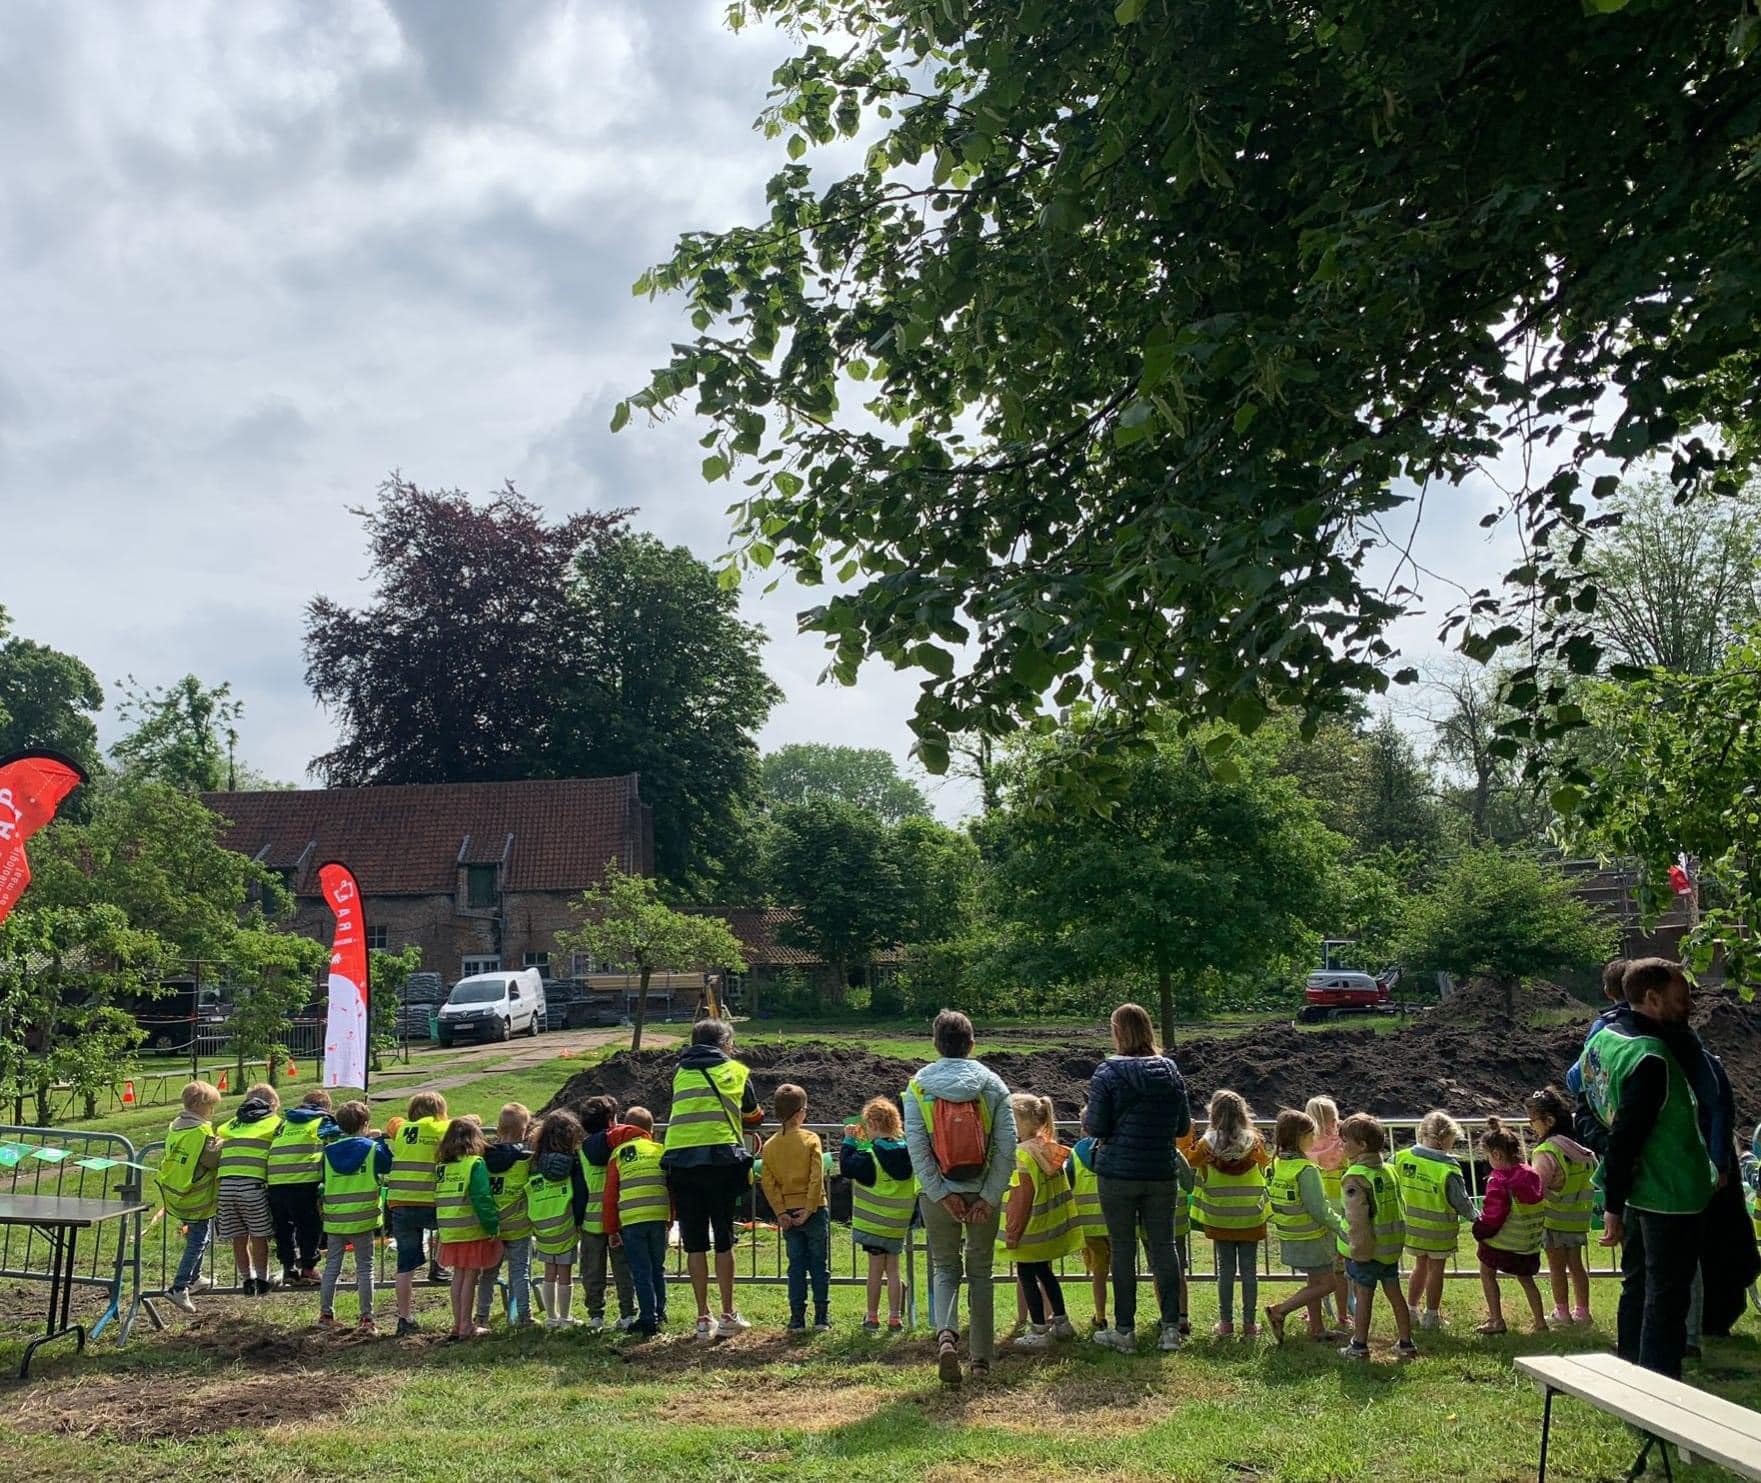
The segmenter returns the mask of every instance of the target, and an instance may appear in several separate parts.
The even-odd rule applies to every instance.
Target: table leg
[[[71,1296],[76,1266],[77,1227],[53,1228],[48,1232],[52,1248],[49,1309],[45,1333],[25,1346],[18,1377],[27,1380],[32,1359],[40,1346],[71,1333],[76,1336],[78,1352],[83,1352],[86,1340],[84,1325],[69,1325],[68,1320],[71,1314]]]
[[[1554,1391],[1550,1389],[1544,1389],[1544,1410],[1537,1483],[1545,1483],[1547,1468],[1550,1434],[1551,1413]]]
[[[1656,1442],[1655,1436],[1647,1435],[1644,1445],[1626,1476],[1628,1483],[1632,1483],[1646,1471],[1649,1455]],[[1668,1465],[1667,1456],[1665,1456],[1665,1465],[1667,1470]]]

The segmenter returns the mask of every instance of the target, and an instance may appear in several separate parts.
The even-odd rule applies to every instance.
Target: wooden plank
[[[1745,1477],[1761,1480],[1761,1434],[1755,1427],[1761,1416],[1735,1404],[1605,1355],[1518,1358],[1516,1367],[1549,1388],[1569,1395],[1610,1413],[1663,1440],[1674,1443],[1690,1455],[1713,1461]]]

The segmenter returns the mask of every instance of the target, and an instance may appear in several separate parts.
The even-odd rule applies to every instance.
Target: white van
[[[545,1027],[547,1015],[542,976],[536,967],[478,974],[457,980],[438,1016],[437,1042],[446,1047],[459,1037],[506,1041],[514,1032],[536,1037]]]

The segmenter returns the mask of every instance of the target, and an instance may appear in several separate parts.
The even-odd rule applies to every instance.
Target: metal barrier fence
[[[138,1198],[141,1190],[140,1161],[131,1142],[120,1135],[22,1125],[0,1125],[0,1179],[5,1193],[26,1196],[102,1199]],[[95,1227],[79,1252],[72,1281],[75,1286],[105,1290],[110,1298],[101,1317],[88,1329],[94,1339],[119,1315],[126,1294],[130,1309],[120,1328],[118,1338],[125,1341],[141,1296],[140,1262],[142,1218],[139,1214]],[[54,1249],[51,1241],[30,1226],[0,1226],[0,1277],[49,1282]]]
[[[141,1248],[135,1257],[140,1279],[137,1308],[143,1301],[152,1323],[164,1327],[150,1300],[167,1294],[185,1244],[182,1226],[160,1212],[140,1226]],[[784,1242],[771,1226],[759,1220],[756,1187],[749,1193],[736,1254],[739,1282],[775,1287],[787,1283]],[[862,1286],[866,1283],[865,1255],[846,1226],[847,1239],[834,1238],[833,1286]],[[203,1272],[217,1294],[242,1291],[230,1249],[211,1239],[204,1255]],[[916,1321],[918,1263],[928,1261],[920,1224],[914,1219],[901,1260],[908,1318]],[[1215,1249],[1196,1226],[1182,1254],[1184,1270],[1193,1281],[1216,1280]],[[1472,1140],[1485,1125],[1485,1119],[1458,1118],[1467,1136],[1460,1167],[1470,1196],[1477,1202],[1481,1195],[1481,1165],[1472,1156]],[[1260,1281],[1299,1283],[1303,1276],[1279,1264],[1275,1235],[1257,1253]],[[382,1234],[375,1246],[375,1287],[385,1289],[394,1286],[394,1250]],[[1414,1142],[1419,1119],[1381,1119],[1390,1137],[1389,1154]],[[842,1139],[843,1124],[809,1124],[831,1151]],[[1077,1255],[1057,1263],[1061,1278],[1086,1278]],[[1608,1248],[1606,1265],[1589,1268],[1593,1277],[1619,1276],[1617,1253]],[[669,1281],[686,1281],[684,1252],[673,1246]],[[992,1282],[1012,1283],[1015,1276],[1000,1247]],[[142,1147],[137,1159],[151,1170],[163,1150],[163,1142]],[[1458,1280],[1478,1277],[1478,1267],[1450,1266],[1445,1277]],[[1058,1132],[1069,1139],[1081,1134],[1077,1123],[1058,1123]],[[1272,1122],[1268,1118],[1257,1123],[1269,1144]],[[126,1339],[136,1314],[132,1307],[122,1333]],[[1139,1278],[1151,1280],[1139,1251]],[[1586,1253],[1586,1263],[1600,1249],[1592,1241]],[[150,1172],[146,1177],[149,1199],[153,1189]],[[1515,1117],[1504,1120],[1511,1127],[1522,1125]],[[658,1125],[657,1136],[664,1136],[665,1123]]]

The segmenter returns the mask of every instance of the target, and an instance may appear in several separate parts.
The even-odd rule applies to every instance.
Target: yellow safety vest
[[[186,1221],[209,1218],[214,1215],[217,1204],[218,1186],[215,1169],[201,1167],[200,1159],[214,1133],[211,1123],[204,1123],[198,1127],[169,1131],[166,1136],[164,1149],[155,1173],[162,1203],[167,1213]]]
[[[859,1142],[858,1146],[869,1153],[874,1162],[875,1182],[871,1187],[852,1180],[851,1186],[852,1204],[851,1227],[859,1245],[865,1236],[880,1241],[903,1240],[908,1233],[916,1203],[917,1184],[914,1176],[901,1179],[890,1176],[874,1155],[871,1142]]]
[[[1397,1263],[1405,1243],[1405,1226],[1397,1182],[1392,1172],[1385,1166],[1372,1167],[1362,1164],[1353,1164],[1344,1171],[1343,1177],[1360,1177],[1370,1185],[1374,1244],[1373,1260],[1385,1264]],[[1345,1235],[1337,1241],[1340,1255],[1351,1256],[1349,1241]]]
[[[1517,1200],[1512,1193],[1508,1217],[1498,1231],[1486,1239],[1485,1245],[1496,1249],[1524,1255],[1539,1252],[1542,1245],[1544,1222],[1544,1202],[1525,1203]]]
[[[1446,1161],[1423,1157],[1410,1147],[1395,1154],[1391,1162],[1398,1187],[1405,1225],[1405,1249],[1428,1257],[1455,1253],[1459,1237],[1460,1217],[1448,1202],[1446,1192],[1448,1177],[1458,1172],[1459,1166],[1453,1159]]]
[[[1082,1240],[1107,1239],[1108,1231],[1100,1204],[1097,1173],[1079,1160],[1073,1152],[1067,1165],[1074,1197],[1079,1232]]]
[[[665,1150],[744,1144],[744,1129],[740,1110],[749,1075],[748,1067],[733,1060],[706,1068],[675,1068],[672,1087],[672,1103],[664,1143]]]
[[[621,1144],[614,1152],[619,1174],[618,1217],[620,1228],[670,1219],[671,1207],[661,1160],[665,1151],[664,1145],[649,1138],[640,1137]],[[601,1170],[602,1185],[606,1171]]]
[[[1212,1163],[1198,1167],[1195,1193],[1196,1213],[1201,1224],[1221,1231],[1252,1230],[1266,1225],[1270,1213],[1265,1169],[1255,1165],[1240,1173],[1226,1174]]]
[[[273,1186],[318,1183],[323,1175],[320,1166],[322,1147],[319,1140],[319,1131],[324,1119],[320,1117],[296,1122],[285,1118],[270,1146],[267,1159],[267,1184]]]
[[[1568,1160],[1551,1140],[1543,1140],[1533,1152],[1537,1158],[1543,1151],[1551,1155],[1563,1173],[1563,1181],[1559,1191],[1547,1193],[1543,1201],[1543,1226],[1546,1231],[1587,1234],[1591,1226],[1593,1197],[1592,1192],[1593,1168]]]
[[[579,1235],[572,1213],[572,1181],[566,1177],[554,1181],[535,1171],[529,1177],[526,1191],[528,1212],[534,1245],[541,1255],[554,1258],[573,1254]]]
[[[469,1187],[472,1171],[483,1163],[481,1155],[469,1155],[437,1166],[435,1184],[436,1229],[442,1243],[462,1243],[489,1239],[495,1234],[484,1227],[469,1196]]]
[[[280,1114],[270,1114],[251,1123],[240,1123],[234,1118],[221,1125],[215,1134],[223,1141],[217,1173],[220,1179],[243,1178],[261,1183],[266,1181],[269,1149],[282,1124]]]
[[[329,1236],[346,1237],[360,1236],[376,1231],[380,1221],[381,1186],[375,1171],[376,1152],[371,1150],[360,1168],[351,1173],[341,1173],[326,1159],[321,1159],[321,1213],[324,1232]]]
[[[386,1181],[388,1204],[392,1206],[435,1206],[435,1164],[438,1147],[450,1123],[450,1119],[426,1117],[405,1122],[391,1141],[393,1163]]]
[[[580,1228],[581,1235],[604,1235],[603,1195],[607,1177],[606,1165],[594,1165],[582,1153],[579,1157],[588,1192],[588,1204]]]
[[[1180,1150],[1176,1149],[1174,1154],[1176,1166],[1175,1193],[1175,1239],[1177,1243],[1184,1243],[1190,1235],[1192,1212],[1196,1181],[1188,1161]],[[1191,1187],[1183,1187],[1182,1171],[1193,1183]]]
[[[1274,1233],[1283,1242],[1310,1242],[1322,1239],[1326,1234],[1326,1228],[1307,1211],[1302,1202],[1299,1189],[1300,1175],[1305,1168],[1314,1168],[1312,1161],[1304,1157],[1281,1156],[1274,1159],[1267,1181],[1267,1190]]]
[[[490,1174],[490,1182],[500,1216],[499,1236],[505,1240],[517,1240],[530,1236],[532,1230],[527,1207],[527,1190],[531,1169],[530,1157],[516,1161],[500,1174]]]
[[[1018,1148],[1011,1188],[1030,1187],[1033,1201],[1027,1225],[1018,1244],[1007,1252],[1016,1263],[1051,1261],[1074,1252],[1082,1242],[1071,1184],[1063,1169],[1047,1175],[1027,1150]]]

